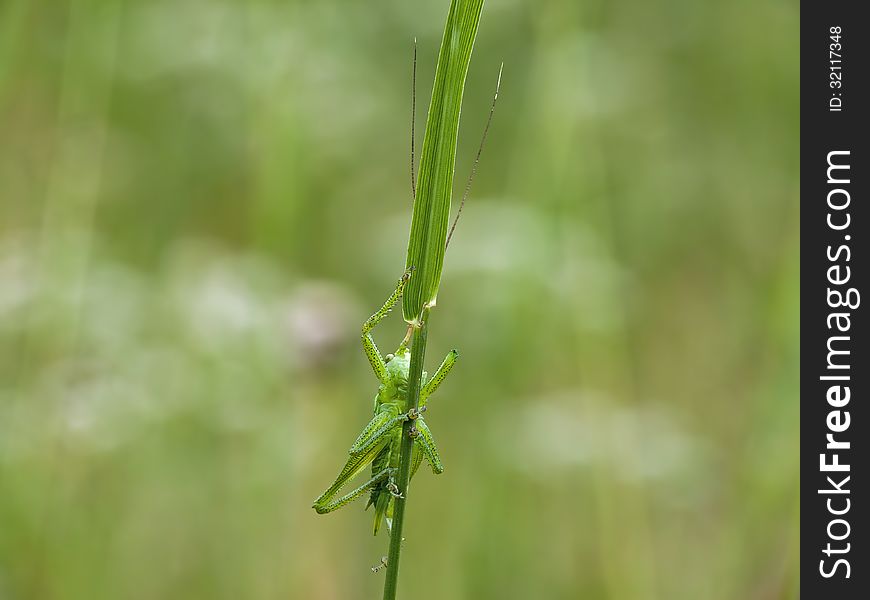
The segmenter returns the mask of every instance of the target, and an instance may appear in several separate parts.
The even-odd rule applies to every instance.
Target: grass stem
[[[395,499],[394,511],[386,571],[383,600],[395,600],[397,588],[398,571],[402,540],[404,516],[409,490],[413,440],[410,433],[414,423],[413,419],[403,423],[400,453],[400,463],[397,483],[401,496]],[[424,307],[420,325],[414,329],[411,345],[411,355],[408,386],[408,409],[412,408],[416,411],[419,403],[427,336],[429,309]]]

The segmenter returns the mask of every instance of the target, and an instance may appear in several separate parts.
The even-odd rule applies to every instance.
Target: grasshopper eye
[[[394,354],[387,354],[385,357],[385,363],[389,363],[394,357]]]

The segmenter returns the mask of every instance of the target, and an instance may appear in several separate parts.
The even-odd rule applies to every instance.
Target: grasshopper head
[[[394,355],[389,353],[385,358],[387,370],[390,376],[394,381],[407,383],[407,381],[410,364],[410,352],[406,349],[402,349]]]

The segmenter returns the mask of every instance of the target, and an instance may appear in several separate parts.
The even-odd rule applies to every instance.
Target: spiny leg
[[[433,438],[432,434],[427,425],[422,419],[418,419],[414,426],[416,433],[414,437],[414,444],[419,446],[426,457],[434,473],[439,474],[443,473],[444,467]]]
[[[358,444],[356,443],[351,447],[350,452],[352,456],[363,453],[369,452],[372,446],[380,443],[397,427],[406,421],[417,419],[420,413],[425,411],[425,407],[417,410],[411,409],[407,412],[391,418],[387,420],[372,434],[367,439],[363,440]]]
[[[407,269],[400,279],[396,288],[392,295],[387,299],[383,306],[368,319],[362,326],[362,340],[365,352],[375,374],[382,383],[386,383],[388,377],[384,360],[379,351],[370,333],[373,328],[390,312],[401,296],[405,286],[411,275],[412,269]]]
[[[388,438],[384,436],[376,443],[371,445],[366,452],[353,455],[350,456],[342,470],[332,485],[315,500],[313,506],[318,513],[328,512],[325,507],[330,505],[332,499],[343,486],[368,466],[375,458],[388,442]]]
[[[458,356],[458,351],[454,349],[449,352],[432,377],[424,385],[420,393],[420,406],[424,407],[425,403],[429,396],[435,392],[446,377],[453,367]]]
[[[376,413],[356,439],[350,448],[349,453],[351,455],[359,454],[362,449],[376,437],[381,437],[383,426],[396,416],[396,410],[384,410],[384,411]]]
[[[383,306],[368,319],[363,325],[362,330],[364,334],[372,330],[390,311],[399,299],[408,280],[410,279],[413,269],[413,267],[406,270],[398,282],[397,287],[389,298],[385,301]]]
[[[316,511],[320,514],[328,513],[336,510],[355,500],[369,490],[372,486],[376,485],[386,479],[391,478],[394,469],[390,468],[386,468],[375,475],[368,481],[351,492],[334,501],[321,505],[315,505]]]

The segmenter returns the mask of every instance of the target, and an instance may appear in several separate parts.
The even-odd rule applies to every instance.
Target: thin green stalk
[[[460,113],[466,78],[484,0],[451,0],[441,44],[420,156],[420,164],[405,268],[415,268],[414,274],[405,289],[402,300],[403,316],[407,322],[416,324],[425,306],[434,306],[442,272],[449,221]]]
[[[404,290],[402,301],[403,317],[413,328],[408,379],[408,409],[418,410],[430,308],[434,306],[440,281],[446,246],[461,105],[465,82],[484,0],[451,0],[441,44],[422,148],[406,263],[406,268],[413,269],[413,275]],[[409,488],[413,443],[411,433],[416,421],[410,420],[403,423],[397,484],[401,497],[395,499],[383,600],[395,600],[396,596],[405,509]]]
[[[405,508],[409,491],[410,473],[413,439],[410,433],[415,421],[410,420],[403,423],[400,456],[400,463],[397,483],[402,497],[395,499],[394,512],[391,533],[383,600],[394,600],[396,596],[399,563],[402,539]],[[411,356],[409,372],[409,386],[408,391],[409,407],[418,408],[427,336],[429,309],[425,308],[423,312],[420,326],[415,328],[411,344]]]

